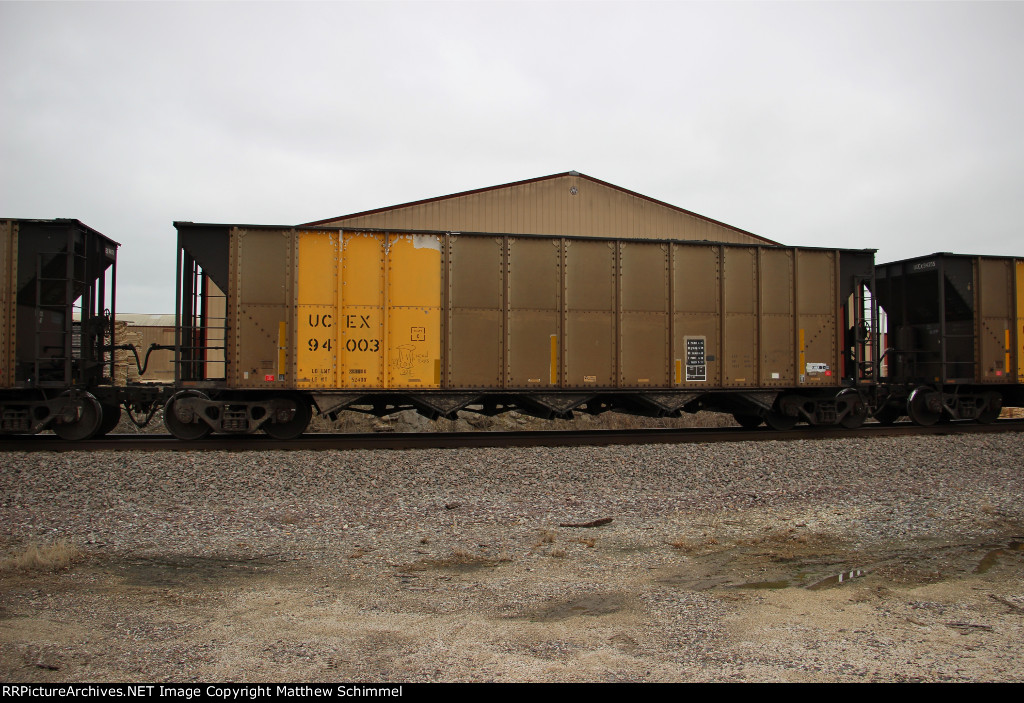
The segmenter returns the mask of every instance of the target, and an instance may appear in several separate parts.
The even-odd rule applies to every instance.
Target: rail
[[[764,427],[752,430],[737,427],[575,431],[557,430],[499,432],[488,431],[423,433],[312,433],[295,440],[278,440],[262,435],[215,435],[197,441],[182,441],[167,435],[116,435],[80,442],[69,442],[46,434],[0,439],[0,450],[39,451],[248,451],[291,450],[317,451],[362,449],[493,448],[520,446],[604,446],[630,444],[766,441],[787,441],[987,433],[1024,431],[1024,420],[1012,419],[985,425],[970,421],[957,421],[925,427],[907,423],[888,425],[869,423],[855,430],[838,427],[802,427],[787,431],[776,431]]]

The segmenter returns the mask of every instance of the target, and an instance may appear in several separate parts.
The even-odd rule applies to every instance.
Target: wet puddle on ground
[[[999,557],[1003,556],[1008,552],[1019,551],[1024,551],[1024,541],[1014,541],[1003,547],[997,547],[990,550],[981,560],[975,569],[973,573],[982,574],[988,572],[991,568],[999,563]]]
[[[113,571],[122,576],[126,584],[138,586],[159,587],[170,587],[196,583],[248,578],[258,575],[267,576],[280,566],[280,562],[270,558],[236,559],[209,557],[183,557],[179,558],[147,559],[135,559],[118,563]]]
[[[879,555],[862,567],[843,566],[841,561],[835,563],[831,572],[820,562],[793,562],[789,573],[774,569],[767,571],[765,579],[737,582],[744,570],[749,570],[751,562],[741,557],[724,560],[717,564],[697,560],[686,569],[675,569],[658,579],[658,583],[690,590],[731,589],[746,590],[778,590],[792,588],[815,590],[839,587],[872,574],[882,579],[903,582],[930,582],[965,573],[983,574],[1005,561],[1007,557],[1024,551],[1024,541],[1016,538],[1003,545],[993,544],[944,546],[911,554]]]
[[[607,615],[621,611],[625,606],[625,597],[617,592],[610,594],[588,594],[563,602],[553,604],[531,617],[532,620],[541,621],[563,620],[573,617]]]
[[[738,589],[771,590],[795,587],[802,587],[808,590],[817,590],[841,584],[867,575],[869,571],[862,569],[854,569],[836,574],[807,583],[807,578],[802,578],[752,582],[739,584],[731,587]]]
[[[766,590],[784,589],[794,585],[788,580],[781,580],[777,581],[765,581],[745,583],[733,586],[733,588],[743,589]]]

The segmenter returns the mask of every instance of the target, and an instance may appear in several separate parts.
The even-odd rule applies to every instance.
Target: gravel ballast
[[[944,660],[927,670],[917,653],[896,662],[881,644],[874,664],[851,664],[847,646],[825,646],[844,661],[824,661],[807,670],[780,660],[792,656],[807,662],[807,637],[750,620],[769,603],[834,604],[854,590],[743,590],[743,582],[817,578],[846,567],[865,566],[866,577],[851,587],[864,598],[894,588],[936,588],[953,577],[953,547],[972,555],[989,543],[1006,545],[1024,533],[1024,434],[1010,433],[932,437],[610,447],[359,451],[6,453],[0,473],[0,547],[11,556],[31,545],[69,541],[86,559],[45,579],[124,578],[117,564],[193,564],[203,559],[237,564],[249,559],[255,570],[289,575],[283,590],[295,594],[293,579],[308,573],[312,589],[331,604],[344,583],[347,630],[303,639],[310,651],[301,666],[285,666],[255,648],[256,630],[239,639],[226,630],[219,648],[199,647],[213,636],[190,629],[180,668],[145,660],[120,672],[125,679],[146,680],[181,673],[199,678],[482,680],[1021,680],[1020,575],[986,593],[1018,629],[1002,633],[994,654],[973,670]],[[117,666],[75,665],[71,651],[90,650],[71,633],[33,641],[29,631],[7,630],[0,640],[0,676],[36,681],[52,670],[29,665],[33,657],[62,659],[55,677],[116,678]],[[392,618],[414,617],[433,634],[421,642],[409,627],[382,627],[402,642],[353,650],[357,619],[384,611]],[[0,599],[0,616],[32,617],[33,607],[19,595],[36,576],[8,570],[1,574],[14,589]],[[196,611],[210,624],[224,601],[271,591],[242,579]],[[491,617],[504,624],[479,627],[490,639],[438,644],[437,635]],[[172,591],[207,593],[207,588],[172,581]],[[559,527],[604,519],[612,523],[593,529]],[[1022,559],[1010,548],[1000,563],[1005,570]],[[511,619],[534,624],[503,634]]]

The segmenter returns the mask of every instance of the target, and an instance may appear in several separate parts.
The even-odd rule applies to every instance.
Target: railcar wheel
[[[898,407],[886,405],[875,412],[874,417],[881,425],[893,425],[899,418],[905,414],[905,411]]]
[[[312,417],[312,413],[309,403],[302,397],[290,397],[286,399],[296,405],[295,413],[291,420],[283,423],[268,421],[262,425],[263,431],[271,437],[280,440],[291,440],[300,437],[308,426]]]
[[[923,426],[931,426],[936,424],[943,416],[940,393],[926,387],[921,387],[914,390],[909,397],[907,403],[907,414],[914,423]]]
[[[106,403],[101,403],[102,417],[102,422],[96,436],[100,437],[104,436],[114,429],[119,423],[121,416],[121,406],[116,404]]]
[[[839,393],[838,398],[852,403],[852,407],[846,415],[840,420],[840,424],[847,429],[856,429],[862,426],[867,418],[868,412],[867,406],[860,394],[856,389],[848,388]]]
[[[53,425],[53,432],[62,439],[70,441],[80,441],[92,438],[100,431],[102,420],[102,410],[99,402],[92,394],[84,393],[81,397],[79,418],[72,422],[58,422]],[[61,397],[68,397],[70,393],[66,393]]]
[[[733,416],[736,422],[742,427],[746,429],[754,429],[760,426],[764,419],[755,414],[733,413]]]
[[[771,429],[779,431],[785,431],[792,430],[798,422],[796,417],[784,415],[776,410],[771,410],[765,417],[765,422]]]
[[[190,413],[186,414],[193,415],[191,419],[179,417],[177,413],[179,409],[175,407],[178,400],[191,397],[208,401],[207,395],[197,391],[183,391],[171,397],[164,406],[164,423],[169,432],[177,438],[183,440],[196,440],[204,438],[211,434],[212,429],[206,422]]]
[[[978,414],[976,421],[981,424],[991,424],[999,417],[1002,407],[1002,396],[998,393],[988,393],[986,397],[988,404],[985,410]]]

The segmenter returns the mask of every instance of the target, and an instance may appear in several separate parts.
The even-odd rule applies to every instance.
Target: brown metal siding
[[[724,387],[754,387],[758,385],[757,371],[758,305],[757,291],[758,287],[757,248],[723,248],[724,255],[723,278],[724,297],[722,358]]]
[[[716,388],[722,385],[721,303],[722,297],[722,246],[672,244],[672,256],[674,269],[672,278],[673,298],[673,352],[669,359],[673,363],[672,378],[676,386],[692,388]],[[703,380],[692,380],[686,352],[688,339],[703,343],[706,360]]]
[[[1014,261],[1015,275],[1015,305],[1016,325],[1010,341],[1014,351],[1013,356],[1015,360],[1012,367],[1016,369],[1016,376],[1018,383],[1024,383],[1024,260],[1018,258]]]
[[[228,294],[229,341],[227,359],[228,388],[277,388],[295,386],[290,366],[294,360],[295,345],[293,303],[295,235],[293,230],[236,229],[231,230],[229,272],[233,284]],[[286,349],[278,348],[283,325]]]
[[[980,257],[975,260],[975,275],[977,300],[976,309],[975,338],[978,375],[977,381],[987,383],[1014,383],[1012,355],[1013,350],[1012,341],[1014,327],[1014,268],[1012,259]]]
[[[829,386],[838,385],[839,370],[838,326],[841,315],[837,293],[838,287],[838,257],[835,251],[807,250],[796,250],[796,271],[797,372],[799,385],[816,386]],[[800,344],[801,336],[803,340],[802,348]]]
[[[377,232],[238,228],[231,229],[228,362],[229,388],[362,388],[433,387],[464,389],[760,388],[839,385],[837,316],[838,256],[836,251],[683,243],[473,234],[415,235]],[[332,358],[338,373],[296,380],[297,358],[305,354],[306,330],[295,331],[317,316],[329,315],[336,326]],[[409,344],[408,325],[423,318],[428,338],[439,330],[436,377],[403,379],[394,368]],[[382,340],[377,367],[365,359],[351,362],[343,351],[351,343],[344,321],[365,318],[383,326],[365,333]],[[334,250],[336,259],[299,270],[302,250],[322,259]],[[300,294],[297,282],[310,277],[324,281],[322,294],[311,280]],[[296,244],[310,239],[306,250]]]
[[[760,331],[759,368],[761,385],[767,387],[785,387],[795,385],[794,324],[794,252],[788,249],[778,250],[761,249],[760,254]]]
[[[563,387],[576,388],[595,387],[614,387],[618,385],[617,323],[616,288],[617,280],[616,243],[609,241],[564,240],[564,281],[565,301],[563,338],[559,340],[560,352],[564,359],[560,366]]]
[[[334,219],[316,224],[327,227],[401,229],[522,234],[558,234],[567,236],[616,237],[626,239],[659,239],[704,240],[734,243],[764,243],[762,238],[640,196],[581,175],[565,175],[557,177],[537,180]]]
[[[0,220],[0,388],[14,387],[15,377],[16,321],[17,251],[17,223],[7,220]]]
[[[446,276],[448,288],[448,300],[446,320],[449,329],[446,362],[449,386],[463,388],[502,388],[504,375],[504,240],[499,237],[468,237],[454,236],[449,239]]]
[[[619,246],[620,258],[619,313],[620,323],[619,338],[621,365],[619,385],[629,387],[666,387],[671,385],[670,366],[670,288],[669,245],[661,243],[622,242]]]
[[[541,239],[508,237],[507,296],[507,322],[504,346],[506,357],[506,386],[513,388],[548,388],[559,385],[563,321],[562,304],[564,300],[562,242],[560,238]],[[552,339],[555,339],[555,359],[552,359]]]

